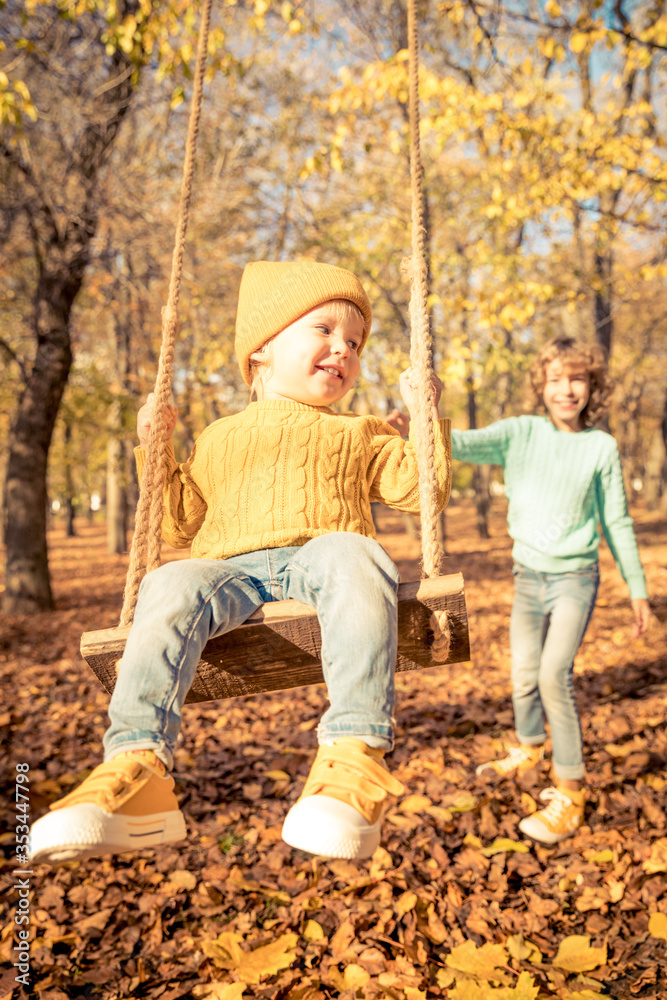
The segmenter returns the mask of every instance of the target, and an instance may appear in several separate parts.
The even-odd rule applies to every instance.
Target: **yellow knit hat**
[[[290,262],[258,261],[247,265],[244,270],[240,287],[236,326],[235,350],[244,380],[250,385],[250,355],[270,339],[315,307],[333,299],[348,299],[359,308],[364,318],[364,326],[360,352],[368,337],[372,319],[371,305],[362,285],[354,274],[338,267],[310,261]]]

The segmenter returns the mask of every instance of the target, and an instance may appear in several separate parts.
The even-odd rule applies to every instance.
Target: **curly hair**
[[[546,379],[546,367],[557,358],[564,364],[575,365],[583,365],[588,371],[590,382],[590,393],[588,402],[581,413],[580,418],[585,427],[592,427],[603,417],[607,410],[613,388],[613,384],[609,376],[605,355],[601,347],[595,344],[585,344],[567,336],[558,336],[549,341],[540,351],[529,368],[529,392],[531,409],[539,413],[546,413],[543,396]]]

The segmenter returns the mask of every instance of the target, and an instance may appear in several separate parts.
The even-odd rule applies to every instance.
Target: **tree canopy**
[[[529,357],[546,338],[563,331],[604,345],[619,385],[610,422],[622,445],[629,483],[656,482],[655,503],[664,491],[664,382],[667,175],[664,97],[667,21],[660,4],[647,2],[517,4],[430,0],[420,5],[422,130],[437,367],[446,382],[448,411],[465,425],[472,398],[478,423],[521,410],[523,377]],[[74,492],[80,509],[107,489],[110,441],[121,442],[117,479],[130,488],[133,414],[154,380],[161,307],[166,295],[199,6],[195,3],[12,0],[4,5],[0,41],[0,96],[3,248],[0,252],[0,349],[7,361],[0,379],[0,434],[8,475],[4,508],[27,502],[16,478],[16,441],[28,439],[41,406],[41,505]],[[215,5],[182,308],[175,391],[181,415],[178,445],[184,452],[207,422],[244,404],[244,389],[232,358],[235,302],[242,267],[249,259],[309,256],[348,266],[365,281],[376,315],[359,388],[347,405],[384,414],[398,401],[397,378],[408,351],[408,290],[400,262],[409,251],[406,13],[400,0],[306,4],[225,1]],[[50,391],[33,389],[50,341],[62,352]],[[57,321],[43,322],[48,298],[57,300]],[[21,430],[27,404],[34,415]]]

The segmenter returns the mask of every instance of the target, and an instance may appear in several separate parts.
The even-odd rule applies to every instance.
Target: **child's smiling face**
[[[581,363],[562,361],[557,358],[546,365],[543,395],[545,406],[554,425],[560,430],[575,432],[582,429],[581,414],[590,399],[590,374]]]
[[[265,346],[265,351],[253,352],[253,360],[267,363],[266,371],[261,377],[260,399],[285,399],[317,406],[328,406],[343,398],[352,387],[359,373],[360,365],[358,353],[363,337],[363,318],[356,308],[337,299],[317,306],[284,329]]]

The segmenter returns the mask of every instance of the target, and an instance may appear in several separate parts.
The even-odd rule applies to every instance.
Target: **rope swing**
[[[463,580],[459,573],[440,577],[443,555],[437,533],[436,478],[434,468],[435,442],[431,395],[432,349],[428,312],[428,275],[421,158],[419,144],[418,50],[415,0],[408,0],[410,90],[409,103],[412,207],[412,256],[402,263],[410,276],[411,363],[417,376],[414,436],[418,461],[424,579],[399,585],[397,671],[407,671],[445,662],[469,661],[470,652]],[[114,691],[117,664],[123,652],[144,574],[160,566],[160,557],[168,409],[179,315],[178,311],[186,234],[190,210],[197,135],[199,130],[212,0],[203,0],[195,73],[168,299],[162,314],[162,340],[155,389],[155,406],[142,478],[119,627],[83,634],[80,651],[108,692]],[[210,640],[204,649],[186,702],[201,702],[322,682],[320,630],[316,612],[309,606],[292,600],[266,603],[234,631]]]
[[[141,483],[120,621],[120,625],[129,625],[133,619],[140,583],[146,572],[158,567],[161,560],[161,537],[163,494],[165,475],[164,459],[167,442],[167,411],[172,385],[172,371],[179,320],[178,308],[182,276],[186,234],[189,218],[194,174],[196,145],[200,122],[212,5],[213,0],[204,0],[201,16],[196,63],[186,146],[179,210],[167,303],[162,312],[162,339],[155,388],[155,407],[146,454],[146,460]]]
[[[420,146],[419,73],[419,44],[416,13],[416,0],[408,0],[409,92],[410,163],[411,185],[411,220],[412,256],[402,263],[409,276],[411,289],[409,309],[411,328],[411,364],[416,373],[416,411],[414,421],[414,432],[419,474],[422,559],[424,575],[428,578],[438,577],[442,571],[444,556],[437,531],[437,485],[434,466],[435,434],[432,416],[431,380],[432,368],[432,341],[428,310],[428,269],[426,249],[425,210],[423,187],[423,171]],[[434,634],[432,652],[435,662],[446,662],[452,640],[446,611],[433,613],[431,624]]]

